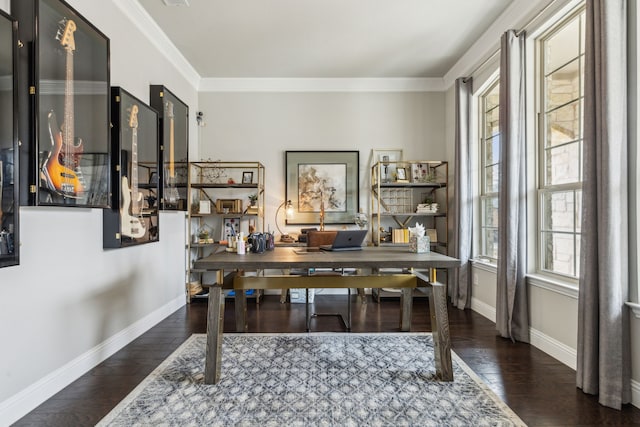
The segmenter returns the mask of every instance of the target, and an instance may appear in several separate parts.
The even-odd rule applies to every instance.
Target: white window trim
[[[533,63],[538,66],[532,68],[531,77],[534,84],[533,92],[529,92],[534,96],[536,116],[531,130],[535,133],[535,147],[534,151],[528,151],[528,155],[534,155],[536,175],[532,182],[534,183],[528,194],[535,197],[534,202],[535,206],[528,206],[528,212],[535,215],[535,239],[530,243],[529,250],[535,249],[535,257],[528,261],[533,268],[533,276],[543,278],[545,282],[558,283],[562,286],[573,286],[568,283],[574,283],[573,276],[567,278],[566,282],[562,274],[544,270],[542,260],[544,256],[541,237],[542,231],[542,204],[539,199],[542,192],[563,189],[571,190],[575,187],[582,188],[582,182],[550,186],[545,186],[541,180],[543,165],[544,145],[540,140],[544,134],[542,117],[545,113],[542,108],[544,69],[542,65],[541,48],[544,39],[556,32],[558,27],[566,24],[582,13],[585,7],[584,2],[580,2],[575,7],[558,19],[549,20],[548,25],[537,30],[535,35],[530,36],[532,51],[535,52]],[[529,224],[530,230],[533,230],[533,224]],[[578,277],[574,280],[577,287]]]
[[[496,274],[497,272],[497,264],[492,262],[487,258],[482,257],[478,257],[471,260],[471,262],[474,268]]]
[[[556,280],[551,277],[539,274],[529,274],[525,277],[529,285],[548,290],[577,300],[579,291],[576,285],[564,281]]]
[[[486,117],[484,107],[483,99],[494,86],[500,84],[500,68],[489,78],[478,92],[477,103],[477,110],[474,114],[478,121],[477,126],[478,137],[476,139],[478,142],[476,164],[478,171],[478,186],[476,190],[476,202],[475,206],[477,210],[477,231],[476,235],[477,251],[479,252],[482,247],[484,237],[483,234],[484,229],[482,228],[484,211],[483,208],[483,199],[491,197],[498,196],[500,192],[485,194],[483,189],[486,188],[486,180],[484,164],[485,152],[484,152]],[[497,260],[482,254],[476,253],[477,260],[493,265],[497,265]],[[482,112],[482,117],[479,116]]]
[[[626,305],[630,307],[633,313],[636,318],[640,319],[640,304],[631,302],[626,302]]]

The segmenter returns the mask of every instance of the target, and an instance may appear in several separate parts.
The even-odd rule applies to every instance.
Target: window
[[[480,192],[480,227],[481,231],[479,256],[496,263],[498,255],[498,209],[499,175],[500,144],[499,121],[499,79],[479,97],[480,103],[480,121],[481,125],[480,138],[481,147],[480,154],[481,185]]]
[[[540,39],[539,56],[541,74],[539,82],[540,90],[539,115],[540,123],[538,160],[539,170],[538,199],[538,225],[539,229],[538,250],[538,271],[576,279],[579,275],[580,243],[583,134],[582,125],[584,84],[584,28],[585,12],[581,10],[560,23]]]

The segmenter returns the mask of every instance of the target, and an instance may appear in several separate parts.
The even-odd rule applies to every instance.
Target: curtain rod
[[[526,31],[526,28],[530,25],[546,12],[557,0],[552,0],[545,6],[535,15],[526,23],[524,24],[520,30],[516,31],[516,36],[519,36]],[[483,67],[492,60],[500,52],[500,48],[495,49],[489,56],[473,69],[467,76],[471,76]]]

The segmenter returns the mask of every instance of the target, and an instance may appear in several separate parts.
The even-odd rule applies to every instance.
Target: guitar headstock
[[[137,115],[139,110],[138,106],[134,104],[131,108],[129,119],[129,127],[133,128],[137,128],[138,126],[138,122]]]
[[[172,118],[174,117],[174,106],[172,101],[166,101],[165,106],[165,113],[167,117]]]
[[[76,31],[76,25],[74,21],[70,19],[65,18],[59,23],[59,27],[56,35],[56,39],[60,41],[61,45],[66,49],[71,51],[75,50],[75,42],[73,33]]]

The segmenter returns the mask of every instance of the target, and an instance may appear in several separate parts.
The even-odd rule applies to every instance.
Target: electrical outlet
[[[474,273],[473,282],[474,285],[478,285],[478,274],[476,273]]]

